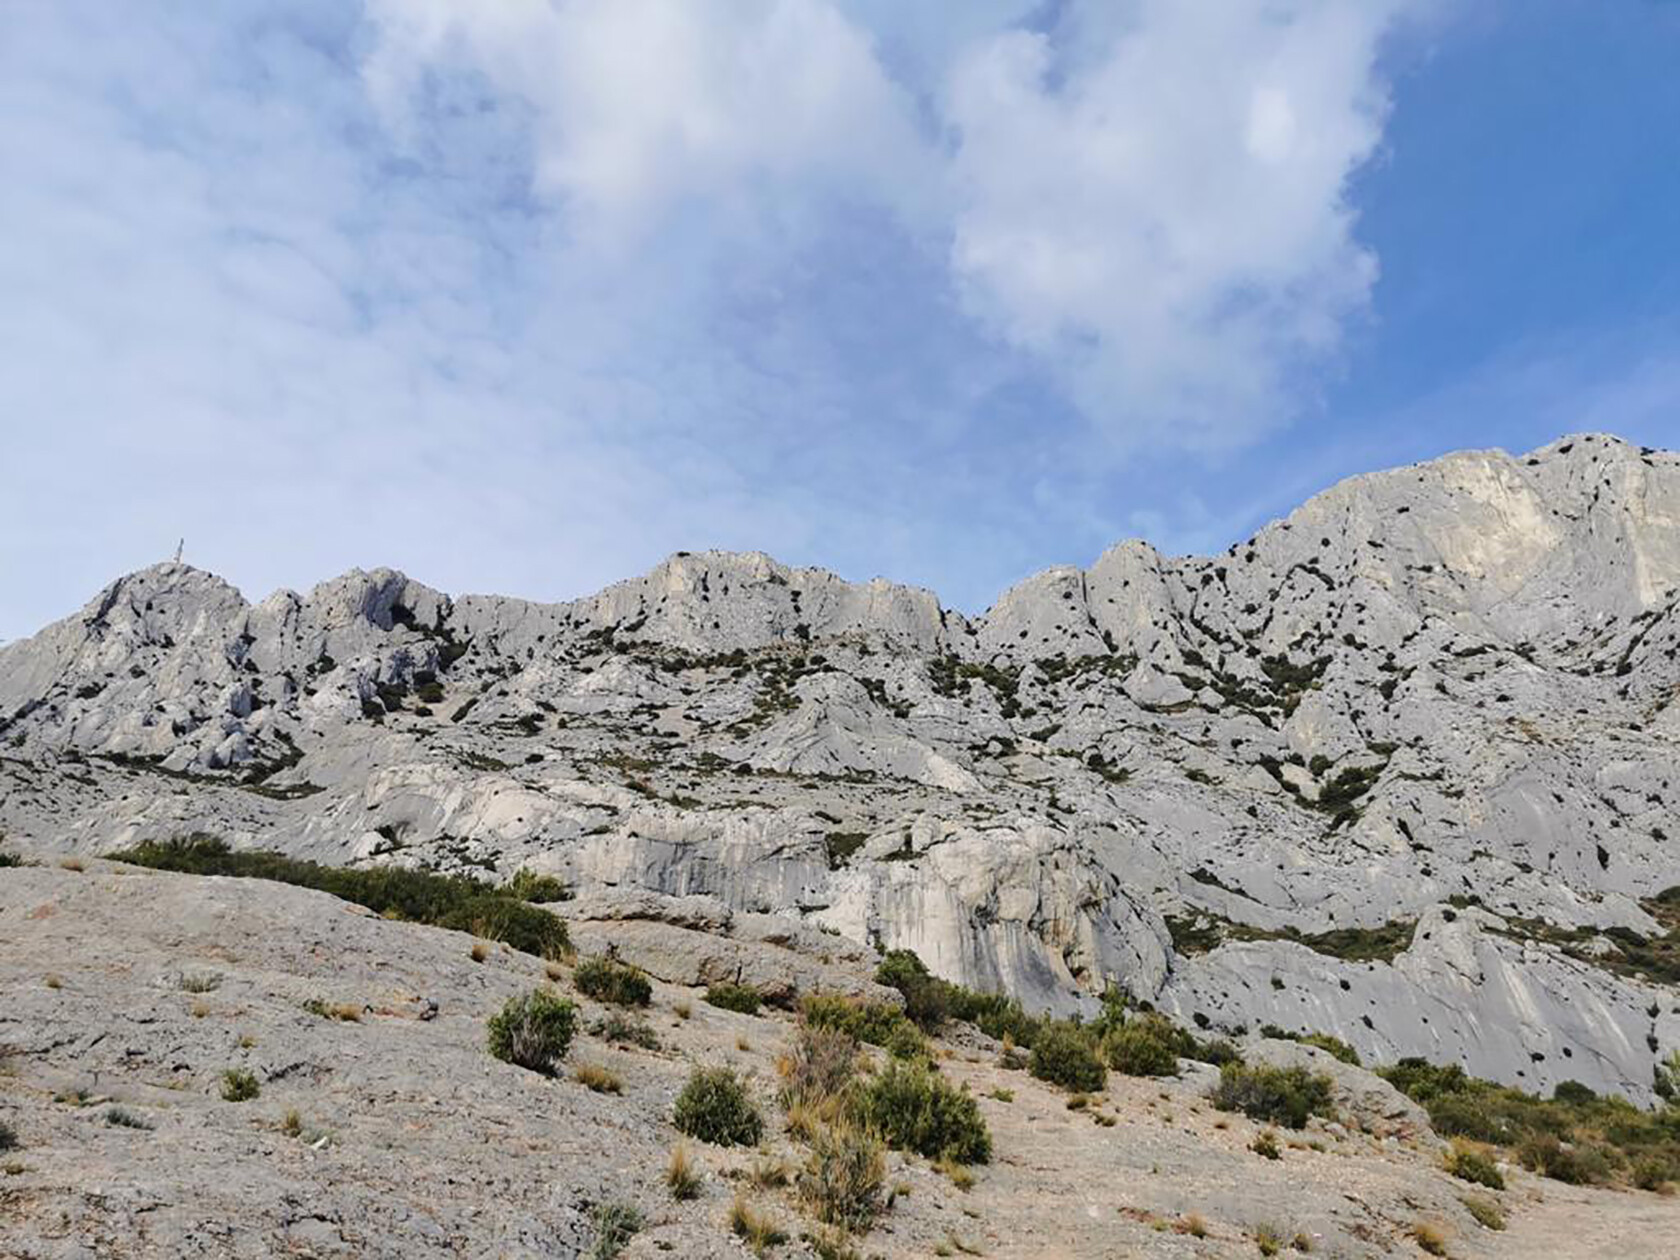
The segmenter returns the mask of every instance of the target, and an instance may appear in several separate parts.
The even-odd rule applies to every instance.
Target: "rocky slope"
[[[85,869],[0,868],[0,1115],[17,1139],[0,1157],[0,1254],[25,1260],[498,1256],[518,1260],[594,1254],[602,1205],[630,1204],[644,1219],[622,1256],[748,1257],[727,1221],[738,1194],[787,1236],[768,1255],[809,1258],[816,1225],[792,1188],[753,1168],[798,1170],[806,1157],[776,1105],[775,1057],[793,1042],[793,1018],[771,1008],[756,1016],[715,1009],[684,984],[655,983],[650,1008],[631,1014],[652,1036],[652,1045],[613,1040],[601,1023],[613,1011],[573,991],[571,970],[501,948],[476,958],[465,934],[382,919],[324,894],[260,881],[164,874],[85,859]],[[967,1029],[937,1046],[941,1075],[972,1092],[993,1137],[994,1157],[964,1190],[927,1159],[890,1153],[887,1171],[894,1202],[852,1253],[887,1258],[936,1255],[1149,1257],[1153,1260],[1256,1256],[1263,1231],[1348,1260],[1420,1255],[1413,1231],[1433,1226],[1453,1257],[1649,1260],[1671,1255],[1680,1199],[1564,1186],[1506,1166],[1507,1189],[1489,1192],[1447,1175],[1419,1110],[1379,1079],[1304,1046],[1250,1040],[1251,1061],[1304,1061],[1335,1075],[1339,1119],[1281,1133],[1277,1160],[1251,1150],[1263,1126],[1212,1108],[1203,1096],[1212,1069],[1186,1062],[1178,1080],[1118,1076],[1077,1110],[1063,1093],[1001,1063],[997,1045]],[[673,1099],[695,1064],[739,1070],[769,1122],[759,1150],[690,1144],[701,1180],[695,1199],[675,1202],[665,1185]],[[507,998],[550,983],[581,1003],[580,1031],[555,1079],[490,1059],[484,1022]],[[795,941],[778,944],[692,900],[684,909],[692,927],[664,924],[663,961],[704,959],[727,941],[749,975],[821,966],[867,988],[869,971]],[[219,1082],[228,1069],[250,1073],[257,1096],[225,1099]],[[594,1093],[575,1077],[584,1065],[613,1073],[621,1092]],[[1497,1205],[1509,1228],[1484,1229],[1465,1205],[1478,1198]],[[632,947],[631,921],[589,931]]]
[[[974,620],[941,606],[930,592],[781,566],[764,555],[678,554],[645,576],[568,605],[442,594],[392,571],[357,572],[253,605],[212,574],[168,564],[120,578],[77,614],[0,650],[0,829],[33,848],[91,853],[196,828],[325,862],[555,873],[587,895],[636,888],[663,898],[703,894],[731,909],[917,952],[937,973],[1047,1009],[1078,1010],[1111,981],[1197,1025],[1332,1032],[1378,1063],[1412,1053],[1541,1091],[1566,1078],[1648,1099],[1654,1061],[1680,1047],[1680,892],[1680,752],[1680,457],[1584,435],[1523,455],[1471,452],[1343,482],[1219,557],[1166,558],[1139,541],[1116,545],[1088,570],[1056,568],[1025,581]]]

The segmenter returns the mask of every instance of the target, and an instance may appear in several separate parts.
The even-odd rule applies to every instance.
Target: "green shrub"
[[[969,1022],[999,1041],[1007,1037],[1022,1046],[1031,1046],[1041,1023],[1027,1015],[1019,1002],[1001,995],[981,993],[933,976],[912,950],[889,950],[876,970],[876,982],[898,990],[904,998],[906,1015],[919,1027],[932,1033],[949,1018]]]
[[[677,1098],[673,1118],[676,1129],[689,1136],[719,1146],[756,1145],[762,1136],[764,1122],[742,1083],[731,1069],[720,1067],[709,1069],[695,1069]]]
[[[521,868],[506,884],[501,891],[508,896],[530,903],[551,903],[569,900],[573,895],[569,887],[557,877]]]
[[[841,1030],[861,1042],[881,1046],[896,1058],[924,1057],[927,1053],[926,1040],[901,1009],[885,1003],[873,1002],[830,994],[813,994],[804,998],[801,1004],[802,1019],[807,1025]]]
[[[612,959],[598,956],[582,961],[574,971],[573,982],[578,991],[597,1000],[623,1006],[648,1006],[651,1000],[651,983],[640,970]]]
[[[596,1023],[590,1031],[607,1042],[620,1045],[632,1045],[643,1049],[654,1050],[659,1048],[660,1043],[656,1033],[646,1022],[615,1012]]]
[[[1282,1068],[1231,1063],[1222,1067],[1220,1080],[1208,1097],[1221,1110],[1240,1112],[1260,1121],[1301,1129],[1310,1115],[1333,1116],[1330,1078],[1299,1067]]]
[[[850,1230],[867,1231],[882,1208],[885,1164],[881,1142],[864,1128],[842,1123],[822,1126],[812,1135],[806,1163],[799,1175],[797,1185],[799,1196],[818,1221]]]
[[[20,1144],[15,1132],[9,1125],[0,1120],[0,1151],[8,1151],[14,1149]]]
[[[1133,1019],[1111,1030],[1104,1039],[1102,1045],[1109,1067],[1126,1075],[1149,1077],[1176,1075],[1181,1047],[1181,1033],[1159,1014]]]
[[[1077,1025],[1059,1021],[1042,1026],[1034,1042],[1029,1068],[1032,1076],[1077,1092],[1093,1092],[1101,1090],[1106,1082],[1106,1069],[1089,1033]]]
[[[961,1164],[989,1162],[991,1151],[991,1138],[974,1098],[950,1085],[923,1060],[892,1061],[862,1089],[857,1108],[859,1119],[874,1130],[893,1148],[910,1150],[930,1158],[946,1158]]]
[[[1523,1140],[1516,1150],[1517,1160],[1529,1171],[1569,1184],[1592,1185],[1607,1181],[1610,1176],[1610,1164],[1602,1149],[1588,1145],[1567,1145],[1550,1135],[1536,1134]]]
[[[255,1076],[247,1070],[230,1068],[222,1072],[220,1090],[221,1096],[225,1101],[240,1102],[256,1099],[260,1094],[260,1086]]]
[[[509,999],[500,1012],[491,1017],[487,1026],[489,1050],[493,1057],[545,1075],[553,1075],[556,1064],[567,1052],[575,1031],[576,1009],[572,1002],[540,988],[522,996]]]
[[[1488,1154],[1462,1139],[1455,1139],[1444,1161],[1445,1170],[1457,1178],[1497,1190],[1505,1189],[1505,1181],[1495,1162]]]
[[[904,997],[906,1015],[925,1031],[936,1031],[948,1017],[950,1007],[946,984],[929,973],[916,954],[908,949],[887,951],[878,967],[875,978],[878,983],[898,990]]]
[[[1355,1066],[1362,1066],[1361,1057],[1351,1045],[1329,1034],[1313,1033],[1298,1038],[1301,1044],[1309,1045],[1324,1050],[1343,1063]]]
[[[503,942],[520,952],[555,959],[571,952],[565,924],[553,915],[476,880],[393,867],[348,868],[324,866],[265,851],[235,852],[219,837],[198,833],[162,841],[150,841],[106,856],[131,864],[184,873],[261,879],[315,889],[368,908],[378,914],[460,931]]]
[[[1281,1159],[1281,1150],[1278,1144],[1276,1133],[1269,1129],[1261,1132],[1250,1143],[1250,1150],[1263,1157],[1274,1161]]]
[[[629,1203],[613,1202],[599,1205],[592,1214],[594,1241],[587,1255],[590,1260],[614,1260],[633,1237],[644,1227],[645,1221],[639,1209]]]
[[[0,868],[22,867],[26,864],[24,859],[19,855],[0,850]]]
[[[104,1118],[107,1125],[145,1131],[154,1129],[152,1122],[119,1106],[113,1106],[106,1111]]]
[[[709,985],[703,998],[709,1005],[747,1015],[757,1015],[763,999],[758,990],[752,986],[728,982]]]

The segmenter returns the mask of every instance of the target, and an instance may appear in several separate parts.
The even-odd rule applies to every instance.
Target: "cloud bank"
[[[82,602],[115,572],[167,556],[184,533],[189,558],[236,578],[255,596],[360,564],[395,563],[440,586],[564,597],[604,584],[682,547],[766,548],[787,559],[925,583],[966,605],[984,604],[1009,577],[1118,537],[1148,505],[1114,502],[1110,474],[1133,452],[1234,450],[1310,404],[1368,303],[1377,263],[1358,240],[1348,179],[1378,152],[1387,102],[1380,49],[1407,9],[1399,0],[1264,0],[905,4],[876,0],[388,0],[122,6],[65,0],[17,8],[0,43],[0,287],[0,425],[11,514],[42,528],[0,532],[0,637],[21,635]]]

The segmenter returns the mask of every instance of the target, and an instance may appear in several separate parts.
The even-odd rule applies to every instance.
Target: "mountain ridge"
[[[763,553],[679,552],[647,572],[564,604],[442,593],[391,569],[359,570],[252,603],[223,580],[187,566],[156,565],[114,581],[79,612],[0,650],[0,830],[56,850],[98,852],[191,829],[330,862],[555,874],[584,891],[712,895],[737,910],[782,914],[862,942],[916,949],[939,974],[1057,1011],[1087,1010],[1110,981],[1192,1023],[1333,1032],[1378,1062],[1414,1052],[1532,1088],[1568,1079],[1648,1097],[1653,1063],[1680,1043],[1666,893],[1680,886],[1680,704],[1680,458],[1601,435],[1575,435],[1522,455],[1475,451],[1343,480],[1215,557],[1166,557],[1136,539],[1114,545],[1085,570],[1061,565],[1024,579],[976,618],[943,607],[932,591],[781,565]]]

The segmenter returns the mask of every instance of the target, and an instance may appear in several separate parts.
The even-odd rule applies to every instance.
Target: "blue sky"
[[[392,565],[443,589],[566,599],[649,567],[671,551],[717,546],[925,585],[971,612],[1038,567],[1092,561],[1110,542],[1140,534],[1168,551],[1217,551],[1342,476],[1468,446],[1532,447],[1570,430],[1605,429],[1650,445],[1680,445],[1680,12],[1673,0],[969,0],[907,5],[886,0],[320,0],[316,3],[14,0],[0,57],[0,477],[10,526],[0,533],[0,640],[75,610],[112,576],[167,556],[184,534],[188,557],[258,597],[360,566]]]

